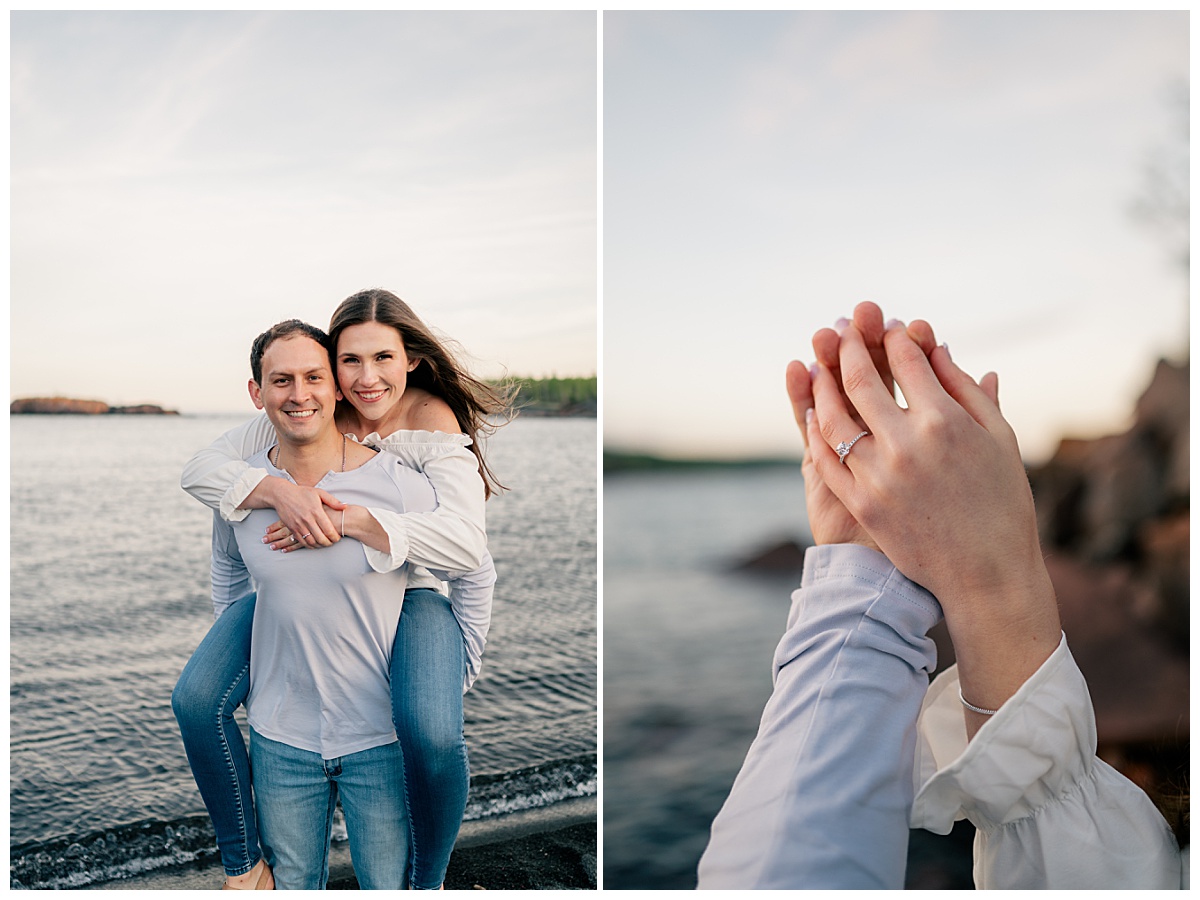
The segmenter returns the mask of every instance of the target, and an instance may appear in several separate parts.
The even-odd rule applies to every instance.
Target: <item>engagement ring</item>
[[[863,437],[868,435],[869,431],[864,431],[848,442],[842,441],[834,450],[838,455],[840,463],[844,465],[846,458],[855,444]]]

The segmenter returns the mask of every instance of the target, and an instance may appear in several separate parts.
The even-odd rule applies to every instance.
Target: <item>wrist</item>
[[[962,693],[971,704],[988,709],[999,709],[1051,655],[1061,640],[1061,626],[1053,587],[1042,565],[1040,578],[1036,573],[1018,585],[1009,585],[969,598],[957,597],[949,605],[943,604],[948,630],[955,649]]]
[[[332,520],[342,536],[361,540],[364,523],[363,517],[369,515],[364,507],[353,505],[347,505],[343,511],[331,512]]]
[[[292,486],[286,479],[268,474],[263,477],[240,505],[239,509],[278,509],[281,496],[285,486]]]

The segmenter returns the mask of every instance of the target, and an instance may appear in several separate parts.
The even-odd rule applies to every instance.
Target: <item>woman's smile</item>
[[[387,389],[378,389],[380,390],[360,391],[355,392],[359,399],[366,403],[373,403],[381,398],[387,393]]]

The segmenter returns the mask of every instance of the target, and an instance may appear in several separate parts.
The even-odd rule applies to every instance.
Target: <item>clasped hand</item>
[[[1053,650],[1060,636],[1056,605],[1038,540],[1033,500],[1014,432],[999,411],[996,375],[990,373],[977,383],[954,363],[946,346],[938,346],[928,323],[887,323],[875,303],[857,306],[853,322],[839,321],[839,333],[823,328],[812,339],[817,361],[810,369],[794,361],[787,370],[788,392],[808,449],[803,468],[810,525],[816,543],[860,543],[883,552],[902,574],[929,590],[941,602],[958,655],[964,692],[970,681],[978,703],[1002,703]],[[868,432],[841,461],[834,448],[864,431]],[[896,402],[892,380],[902,391],[907,407]]]
[[[263,539],[272,549],[286,552],[306,548],[328,547],[340,540],[341,534],[331,515],[336,511],[344,511],[348,506],[327,492],[318,488],[298,485],[285,478],[268,476],[259,483],[248,499],[253,504],[275,509],[280,519],[269,526]]]

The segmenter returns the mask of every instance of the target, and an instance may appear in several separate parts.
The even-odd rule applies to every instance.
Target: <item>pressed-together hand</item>
[[[887,329],[883,342],[889,367],[909,406],[902,408],[882,378],[862,333],[854,326],[842,330],[838,360],[844,397],[830,368],[819,363],[812,386],[815,411],[807,429],[812,465],[826,486],[903,574],[930,590],[941,602],[957,653],[963,692],[977,705],[996,708],[1013,693],[1056,647],[1061,634],[1054,597],[1039,545],[1032,497],[1015,436],[996,406],[996,379],[991,375],[978,385],[952,361],[946,347],[936,347],[930,356],[899,322]],[[851,403],[871,434],[858,442],[842,464],[832,448],[862,431],[845,399]]]
[[[878,546],[836,495],[829,490],[814,465],[812,453],[806,453],[802,467],[805,485],[807,513],[814,541],[818,544],[856,543],[878,550]],[[882,311],[875,303],[864,302],[857,305],[853,314],[853,326],[863,335],[865,344],[883,384],[890,390],[892,385],[891,373],[883,342],[885,329]],[[794,361],[788,365],[786,376],[787,388],[795,419],[807,446],[806,416],[813,407],[812,372],[818,368],[808,369],[800,362]],[[834,373],[833,382],[840,388],[838,361],[839,332],[825,327],[815,334],[812,342],[818,365],[823,365]],[[928,353],[935,345],[933,331],[925,322],[914,323],[914,337]],[[842,319],[836,324],[840,331],[852,325],[849,321]],[[861,426],[853,434],[864,430]]]
[[[280,517],[266,532],[264,543],[270,543],[272,549],[288,552],[297,549],[330,546],[340,539],[339,529],[331,518],[333,511],[342,511],[346,505],[324,490],[295,484],[285,478],[269,476],[264,478],[250,495],[244,505],[275,509]]]

